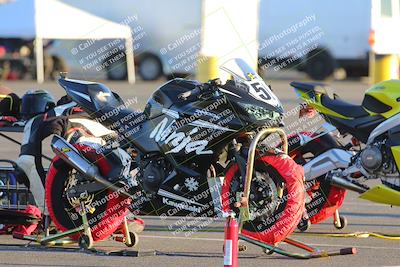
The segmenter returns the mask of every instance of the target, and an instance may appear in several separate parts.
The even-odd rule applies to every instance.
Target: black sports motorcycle
[[[59,83],[71,98],[93,118],[92,125],[83,131],[86,139],[73,145],[57,135],[53,138],[52,147],[56,155],[49,170],[46,183],[46,199],[51,218],[59,229],[65,231],[82,224],[82,220],[74,208],[80,203],[84,203],[94,240],[104,239],[119,226],[128,209],[137,214],[158,215],[162,219],[166,216],[196,216],[221,217],[231,211],[240,212],[235,206],[238,193],[244,193],[248,198],[248,219],[243,225],[242,233],[267,243],[274,244],[281,241],[294,230],[304,211],[303,169],[282,152],[269,148],[260,142],[268,135],[276,131],[286,138],[279,128],[283,111],[281,103],[256,72],[240,59],[234,59],[226,62],[221,68],[231,76],[224,85],[218,78],[203,84],[192,80],[174,79],[164,84],[153,93],[142,113],[136,113],[128,109],[119,96],[102,84],[60,77]]]

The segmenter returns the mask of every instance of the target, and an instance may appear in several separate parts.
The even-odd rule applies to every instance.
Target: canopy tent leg
[[[43,39],[41,38],[36,38],[35,41],[36,59],[36,66],[37,82],[39,83],[43,83],[44,81],[44,66],[43,47]]]
[[[127,69],[128,81],[130,84],[134,84],[136,79],[135,76],[134,57],[133,46],[133,42],[132,38],[127,38],[125,42],[126,58]]]

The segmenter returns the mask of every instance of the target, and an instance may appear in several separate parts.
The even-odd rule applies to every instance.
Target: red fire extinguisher
[[[238,234],[239,226],[237,221],[234,217],[233,215],[232,215],[227,218],[225,225],[224,251],[224,267],[237,267],[238,265]]]

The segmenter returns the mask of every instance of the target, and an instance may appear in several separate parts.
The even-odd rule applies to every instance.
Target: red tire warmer
[[[256,160],[269,165],[276,170],[285,182],[288,196],[286,204],[281,216],[276,221],[271,228],[262,232],[255,232],[242,229],[242,234],[269,244],[275,245],[283,240],[296,229],[297,225],[302,217],[305,207],[304,203],[305,199],[304,194],[304,186],[303,182],[304,178],[304,171],[302,167],[294,162],[294,160],[285,155],[276,155],[272,156],[264,156]],[[238,164],[233,164],[227,171],[222,189],[222,203],[224,211],[230,211],[230,204],[229,200],[230,196],[230,186],[233,178],[238,170]]]
[[[105,239],[115,232],[120,226],[128,212],[128,203],[125,198],[119,195],[118,197],[111,197],[110,196],[105,209],[105,214],[97,221],[95,225],[91,225],[92,235],[94,241],[100,241]],[[46,178],[45,194],[46,192],[46,203],[49,213],[51,219],[60,231],[65,231],[69,230],[56,218],[53,205],[58,203],[53,203],[51,190],[57,175],[58,170],[54,165],[54,163],[61,159],[57,155],[53,160]],[[76,144],[75,147],[80,151],[86,155],[84,156],[92,162],[96,162],[96,165],[99,169],[102,175],[105,175],[111,171],[111,167],[103,155],[96,153],[96,151],[90,147],[82,144]],[[70,237],[77,240],[79,237],[79,233]],[[108,189],[107,194],[109,196],[114,192]],[[115,208],[118,204],[121,208]]]

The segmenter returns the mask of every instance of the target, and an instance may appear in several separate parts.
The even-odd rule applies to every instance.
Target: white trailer
[[[339,0],[331,1],[309,0],[284,1],[280,0],[262,0],[260,6],[259,59],[267,70],[277,70],[289,67],[304,71],[313,79],[324,79],[332,74],[335,68],[340,67],[344,68],[348,74],[368,74],[368,56],[371,49],[369,42],[374,34],[375,38],[374,51],[378,53],[399,53],[400,44],[398,31],[400,27],[399,0]]]

